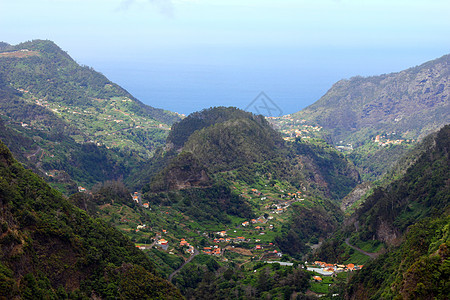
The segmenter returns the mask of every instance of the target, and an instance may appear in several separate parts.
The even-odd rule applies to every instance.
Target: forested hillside
[[[0,134],[2,139],[20,161],[42,176],[55,187],[67,193],[73,193],[77,186],[91,187],[95,183],[111,179],[126,178],[131,170],[150,157],[158,146],[164,143],[169,131],[169,125],[181,118],[176,114],[146,106],[101,74],[88,67],[78,65],[69,55],[52,42],[39,40],[13,46],[5,44],[0,50],[0,121],[3,129]]]
[[[447,281],[450,274],[448,270],[450,240],[448,231],[450,224],[450,187],[449,183],[450,165],[449,159],[450,137],[450,126],[448,125],[438,132],[429,136],[401,162],[394,173],[381,186],[377,187],[337,234],[335,239],[324,244],[317,256],[322,259],[340,261],[347,259],[352,251],[342,242],[346,238],[351,243],[372,252],[378,251],[374,256],[381,256],[365,265],[363,270],[353,277],[347,288],[348,297],[352,299],[390,299],[395,298],[446,299],[450,291]]]
[[[7,299],[18,298],[84,298],[88,297],[142,299],[167,298],[171,299],[182,298],[179,292],[166,281],[158,277],[151,262],[131,241],[109,225],[99,220],[90,218],[86,213],[76,208],[32,172],[23,168],[12,156],[4,144],[0,142],[0,226],[0,294]]]

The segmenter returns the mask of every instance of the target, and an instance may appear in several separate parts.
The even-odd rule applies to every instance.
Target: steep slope
[[[353,148],[350,156],[353,160],[366,174],[366,178],[371,179],[379,177],[387,170],[395,165],[396,160],[402,156],[413,142],[442,127],[450,121],[450,108],[449,103],[450,87],[449,83],[450,69],[450,55],[446,55],[440,58],[400,72],[364,78],[359,76],[337,82],[322,98],[310,106],[290,116],[293,120],[302,120],[307,123],[319,125],[328,133],[336,146],[352,144]]]
[[[142,155],[148,155],[156,145],[164,141],[167,135],[168,125],[180,119],[176,114],[147,106],[140,102],[119,86],[109,81],[106,77],[90,68],[78,65],[70,56],[53,43],[49,41],[34,40],[8,48],[0,53],[0,77],[5,86],[14,88],[17,95],[26,102],[45,108],[63,120],[68,122],[80,132],[70,134],[78,142],[92,142],[122,149],[132,149],[137,151]],[[32,121],[37,126],[45,126],[38,119],[20,121]],[[7,111],[12,118],[16,116]]]
[[[335,234],[336,238],[324,244],[317,257],[331,261],[345,261],[352,253],[342,240],[372,252],[376,249],[385,249],[371,256],[378,258],[366,264],[363,269],[352,278],[347,288],[348,299],[394,299],[399,297],[405,299],[419,298],[424,299],[446,299],[450,291],[447,280],[450,275],[448,268],[450,239],[448,229],[450,225],[450,163],[449,159],[450,139],[450,125],[446,125],[438,132],[427,137],[415,148],[387,178],[381,186],[376,188],[356,212],[345,222],[346,226]]]
[[[412,166],[407,169],[404,175],[396,179],[385,188],[377,188],[356,213],[356,221],[360,224],[359,239],[364,240],[376,239],[389,244],[395,244],[409,226],[422,219],[449,213],[450,190],[449,181],[450,168],[449,161],[450,135],[450,125],[447,125],[436,134],[431,136],[424,141],[425,146],[427,150],[419,156]]]
[[[4,44],[0,51],[0,112],[3,126],[2,137],[20,161],[42,175],[49,181],[53,181],[57,187],[70,193],[76,185],[91,186],[95,182],[125,177],[132,168],[150,157],[156,148],[164,142],[169,130],[169,125],[180,119],[176,114],[144,105],[119,86],[109,81],[106,77],[90,68],[78,65],[70,56],[50,41],[35,40],[14,46]]]
[[[350,280],[346,291],[348,299],[448,299],[450,288],[448,281],[450,274],[449,266],[450,260],[450,218],[448,213],[442,216],[433,218],[427,218],[410,226],[402,244],[367,265]]]
[[[52,189],[41,179],[30,171],[24,169],[12,156],[4,144],[0,142],[0,219],[1,223],[0,244],[0,294],[7,298],[75,298],[85,297],[117,298],[181,298],[179,292],[167,282],[154,273],[152,264],[144,254],[139,250],[125,237],[117,231],[103,222],[91,218],[64,199],[61,194]]]
[[[0,138],[11,150],[17,159],[38,174],[46,179],[51,185],[68,194],[75,192],[78,185],[85,186],[90,186],[100,181],[115,179],[125,176],[129,173],[131,168],[138,164],[141,159],[131,152],[125,153],[117,149],[108,149],[104,146],[99,146],[93,143],[77,143],[70,135],[81,133],[76,127],[62,120],[45,108],[25,102],[12,92],[10,88],[6,88],[0,91],[2,115],[0,119]]]
[[[331,132],[335,141],[346,140],[360,131],[366,128],[372,129],[376,132],[399,132],[404,133],[411,138],[418,138],[438,129],[447,123],[450,117],[449,101],[450,89],[449,81],[450,71],[450,55],[446,55],[440,58],[406,70],[402,72],[364,78],[360,77],[354,77],[349,80],[342,80],[336,83],[322,98],[312,105],[293,115],[300,119],[313,120]]]

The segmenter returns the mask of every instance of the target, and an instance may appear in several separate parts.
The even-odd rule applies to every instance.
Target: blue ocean
[[[312,70],[303,70],[299,68],[280,67],[276,68],[272,67],[220,66],[158,64],[126,63],[122,62],[106,63],[91,63],[96,70],[102,73],[111,80],[124,88],[139,100],[148,105],[188,115],[192,112],[215,106],[233,106],[269,116],[275,116],[288,114],[296,112],[318,100],[340,76],[331,74],[314,76]],[[263,92],[271,106],[275,105],[279,110],[266,110],[262,107],[257,111],[251,109],[259,101],[258,97]]]

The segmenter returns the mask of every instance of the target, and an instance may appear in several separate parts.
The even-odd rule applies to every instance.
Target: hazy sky
[[[450,0],[202,0],[0,0],[0,40],[13,44],[32,39],[49,39],[54,41],[80,63],[91,66],[126,88],[147,104],[187,113],[211,105],[234,105],[242,107],[261,91],[265,91],[287,113],[296,111],[320,98],[335,81],[357,75],[373,75],[401,70],[450,53]]]

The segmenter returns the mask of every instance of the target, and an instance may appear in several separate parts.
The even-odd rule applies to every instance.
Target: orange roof
[[[322,281],[322,278],[318,276],[313,276],[313,279],[318,281]]]
[[[349,264],[348,263],[347,268],[352,269],[356,266],[353,264]]]

